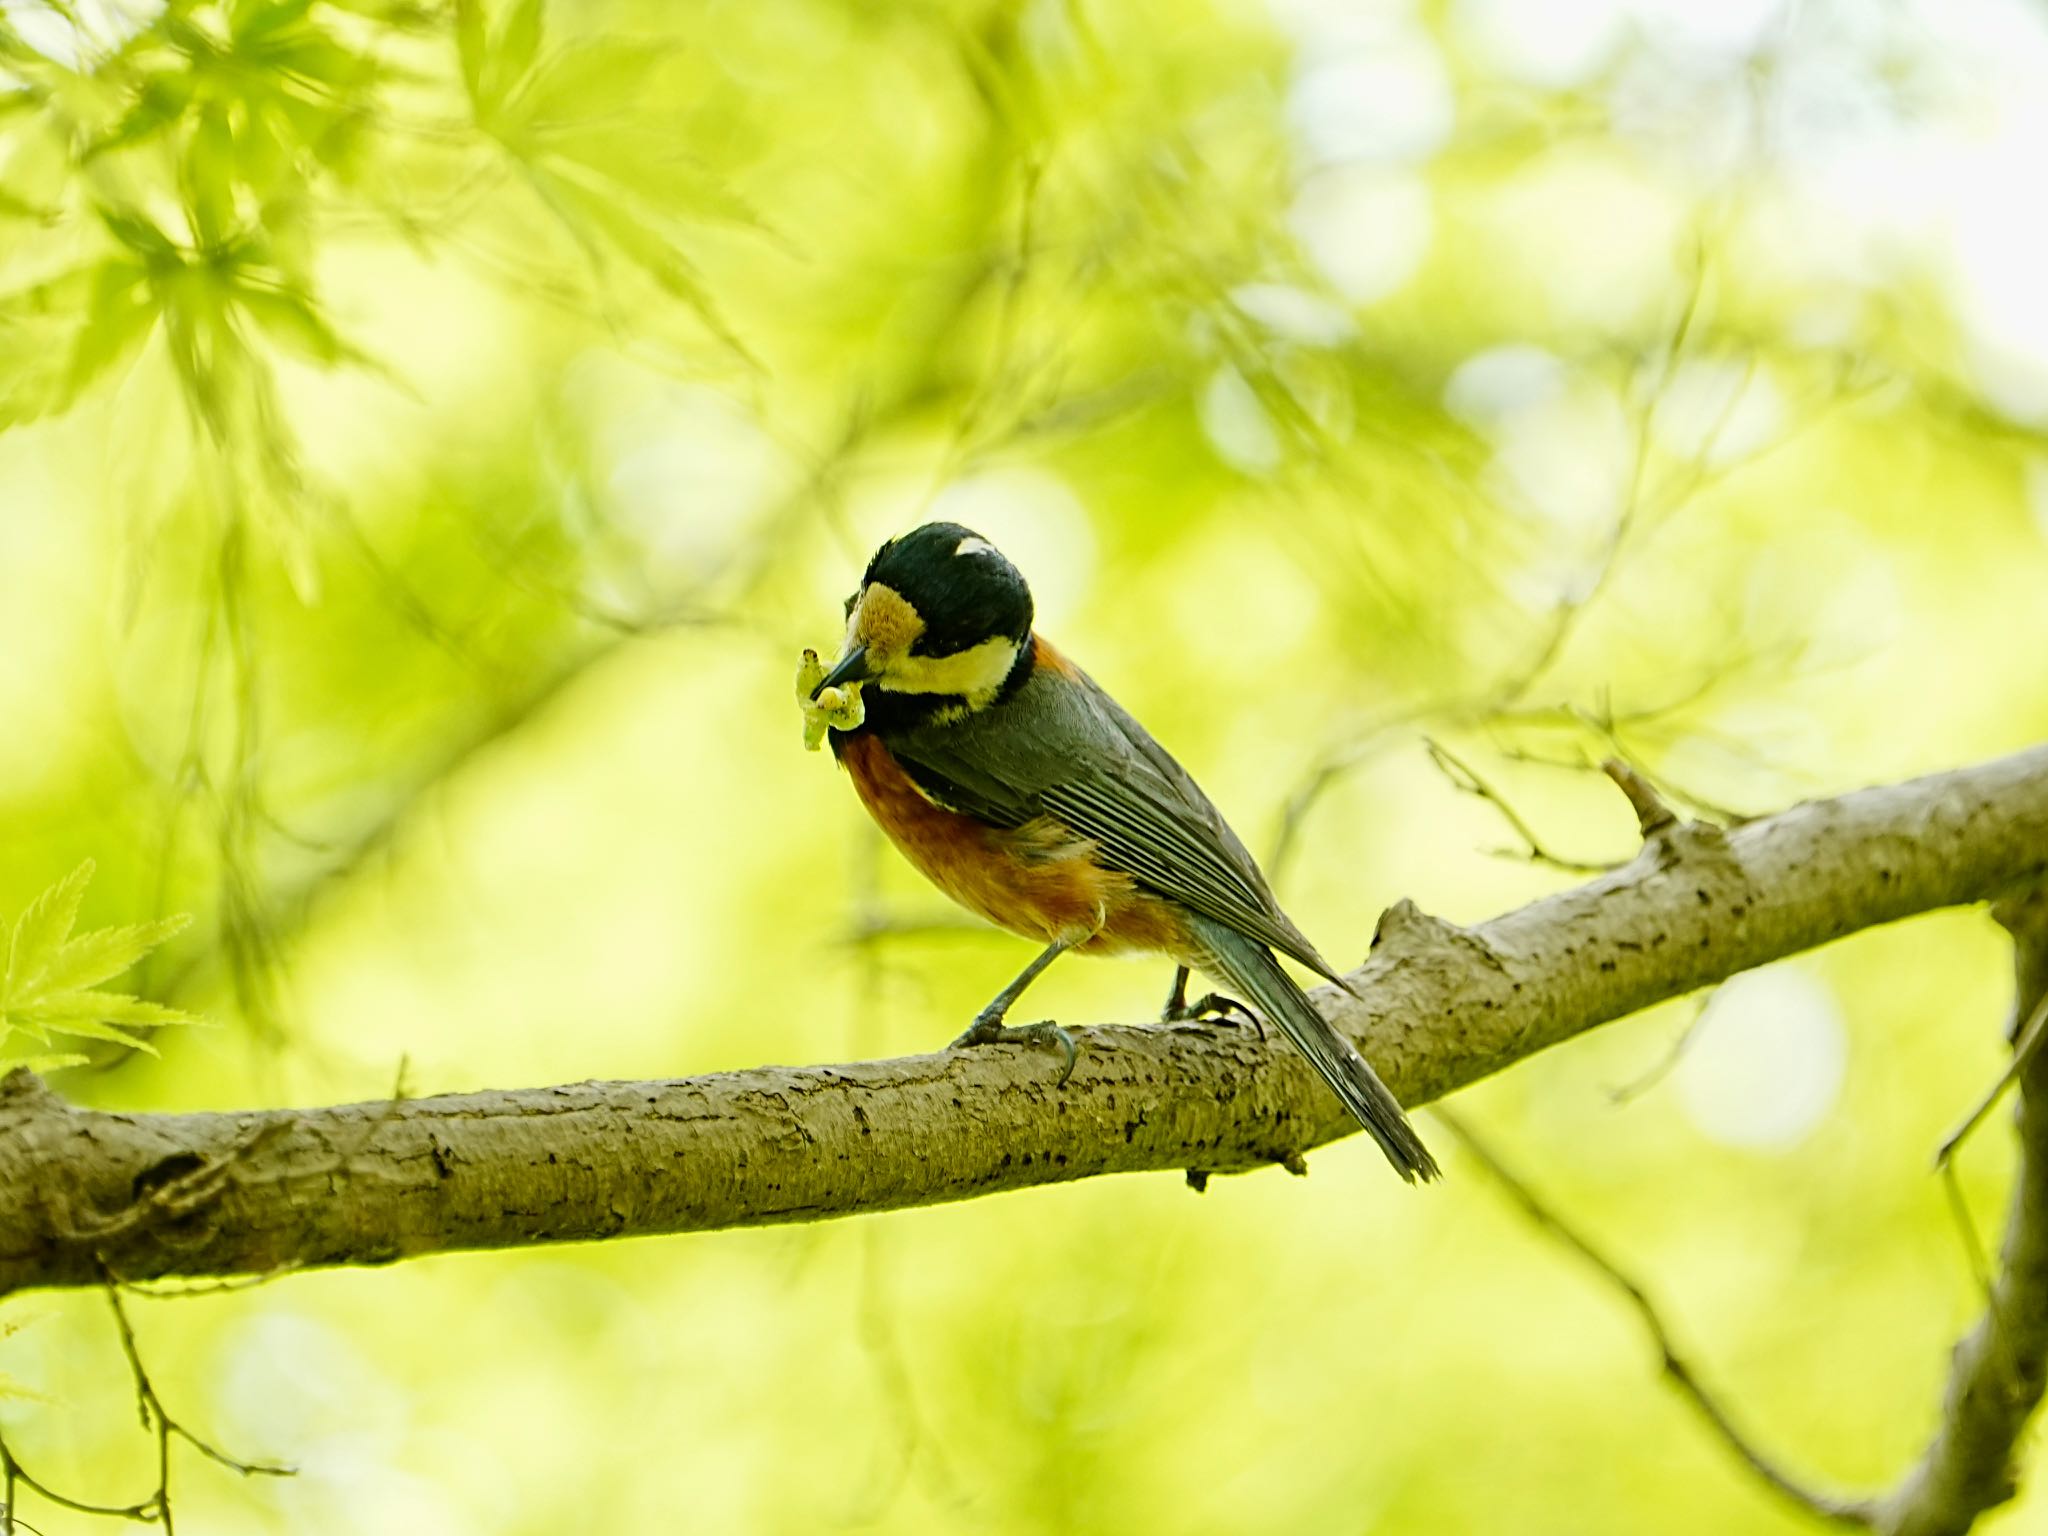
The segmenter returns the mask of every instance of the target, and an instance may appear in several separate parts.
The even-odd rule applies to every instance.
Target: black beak
[[[824,689],[849,682],[863,681],[872,676],[867,667],[868,656],[865,646],[856,646],[837,662],[814,689],[811,696],[814,701]]]

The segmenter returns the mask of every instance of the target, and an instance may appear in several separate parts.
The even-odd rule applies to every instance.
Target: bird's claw
[[[1161,1021],[1167,1023],[1192,1021],[1214,1017],[1233,1022],[1241,1020],[1259,1031],[1263,1040],[1265,1034],[1263,1023],[1247,1005],[1236,999],[1220,993],[1211,992],[1196,1000],[1169,1007],[1162,1012]]]
[[[950,1044],[952,1050],[1004,1043],[1052,1046],[1063,1052],[1064,1064],[1054,1086],[1063,1086],[1073,1073],[1078,1059],[1078,1046],[1071,1033],[1055,1022],[1047,1020],[1019,1026],[1005,1026],[999,1017],[982,1016]]]

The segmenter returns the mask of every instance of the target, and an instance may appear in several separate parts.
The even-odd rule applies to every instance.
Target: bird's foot
[[[1213,1014],[1232,1013],[1249,1016],[1249,1009],[1237,1000],[1219,993],[1212,992],[1192,1001],[1171,1001],[1162,1009],[1160,1020],[1165,1023],[1193,1021]]]
[[[1021,1026],[1006,1026],[1001,1016],[985,1014],[977,1017],[973,1024],[951,1043],[950,1049],[958,1049],[1008,1043],[1056,1047],[1063,1053],[1064,1063],[1055,1086],[1063,1085],[1071,1076],[1078,1058],[1078,1046],[1071,1033],[1054,1021],[1041,1021]]]
[[[1258,1030],[1262,1041],[1266,1037],[1263,1023],[1245,1003],[1226,995],[1212,992],[1192,1002],[1171,1004],[1162,1012],[1161,1021],[1165,1023],[1183,1022],[1214,1018],[1235,1024],[1240,1022]]]

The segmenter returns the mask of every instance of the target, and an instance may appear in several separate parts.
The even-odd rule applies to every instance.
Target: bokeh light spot
[[[1847,1033],[1833,991],[1807,972],[1790,966],[1779,966],[1739,976],[1720,986],[1675,1074],[1678,1098],[1688,1118],[1705,1136],[1729,1146],[1767,1150],[1789,1149],[1811,1134],[1836,1104],[1845,1077],[1848,1046]]]

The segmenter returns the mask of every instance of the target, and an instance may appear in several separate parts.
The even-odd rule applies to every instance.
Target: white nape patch
[[[991,554],[999,554],[996,548],[986,540],[978,536],[971,535],[964,538],[957,544],[953,553],[958,556],[986,553]]]

